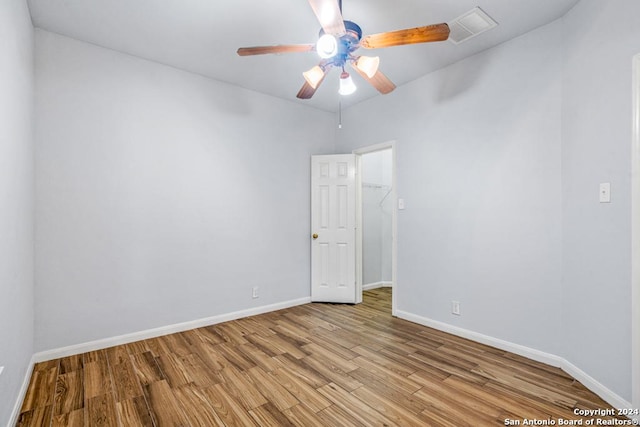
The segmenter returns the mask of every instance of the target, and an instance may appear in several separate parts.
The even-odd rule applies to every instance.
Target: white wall
[[[398,310],[555,354],[562,351],[560,330],[561,302],[561,161],[561,22],[556,22],[400,87],[393,93],[357,105],[343,112],[343,128],[339,134],[340,150],[347,153],[354,148],[392,140],[397,141],[398,197],[406,199],[406,209],[398,213]],[[462,316],[458,317],[450,313],[450,300],[460,300]]]
[[[392,282],[391,260],[392,256],[392,204],[389,195],[392,183],[392,153],[389,149],[381,151],[364,154],[361,159],[363,189],[362,187],[363,219],[363,284],[377,284],[381,282]]]
[[[632,115],[632,56],[640,52],[640,2],[633,0],[617,0],[613,1],[583,0],[563,18],[564,35],[562,156],[563,228],[564,236],[563,259],[563,336],[566,358],[627,400],[631,402],[631,189],[630,174]],[[611,182],[612,203],[598,204],[598,187],[600,182]]]
[[[310,296],[309,265],[310,155],[332,152],[335,135],[333,115],[42,31],[36,30],[36,161],[37,177],[36,350],[50,349]],[[260,286],[260,299],[251,299],[251,287]]]
[[[0,425],[5,425],[8,421],[27,370],[33,349],[33,184],[33,31],[26,2],[21,0],[0,1],[0,365],[5,368],[0,377]]]

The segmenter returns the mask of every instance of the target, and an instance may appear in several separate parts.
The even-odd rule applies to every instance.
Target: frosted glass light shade
[[[351,77],[347,72],[343,72],[340,77],[340,82],[339,95],[349,95],[355,92],[357,88],[354,83]]]
[[[338,50],[337,39],[333,35],[327,34],[323,34],[319,39],[316,44],[316,50],[319,56],[324,59],[329,58],[335,56]]]
[[[377,57],[360,56],[357,60],[355,64],[356,68],[361,71],[365,74],[370,78],[374,76],[378,70],[380,59],[376,56]]]
[[[303,72],[303,76],[309,85],[315,89],[316,89],[318,85],[323,79],[325,73],[322,68],[317,65],[307,71]]]

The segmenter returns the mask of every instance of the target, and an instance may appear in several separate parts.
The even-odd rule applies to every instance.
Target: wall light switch
[[[610,203],[611,201],[611,192],[610,183],[601,183],[599,187],[599,202],[602,203]]]
[[[405,208],[405,203],[404,199],[400,198],[398,200],[398,209],[400,210],[404,210]]]
[[[452,314],[460,316],[458,315],[462,314],[460,312],[460,302],[458,301],[451,301],[451,310]]]

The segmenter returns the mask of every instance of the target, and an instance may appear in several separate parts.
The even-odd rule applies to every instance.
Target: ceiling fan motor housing
[[[329,61],[335,66],[340,67],[344,66],[347,61],[350,57],[351,53],[359,47],[359,43],[362,37],[362,29],[354,22],[345,20],[344,22],[346,33],[337,38],[338,44],[338,53]],[[321,37],[326,33],[322,28],[319,33],[319,37]]]

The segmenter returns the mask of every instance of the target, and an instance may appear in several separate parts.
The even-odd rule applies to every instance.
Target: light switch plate
[[[462,314],[460,312],[460,302],[458,301],[451,301],[451,310],[452,314],[460,316],[458,315]]]
[[[599,202],[602,203],[610,203],[611,201],[611,190],[610,183],[601,183],[599,187]]]
[[[404,210],[405,208],[405,202],[403,198],[399,198],[398,201],[398,209],[400,210]]]
[[[4,368],[3,366],[0,366],[0,375],[1,375]]]

